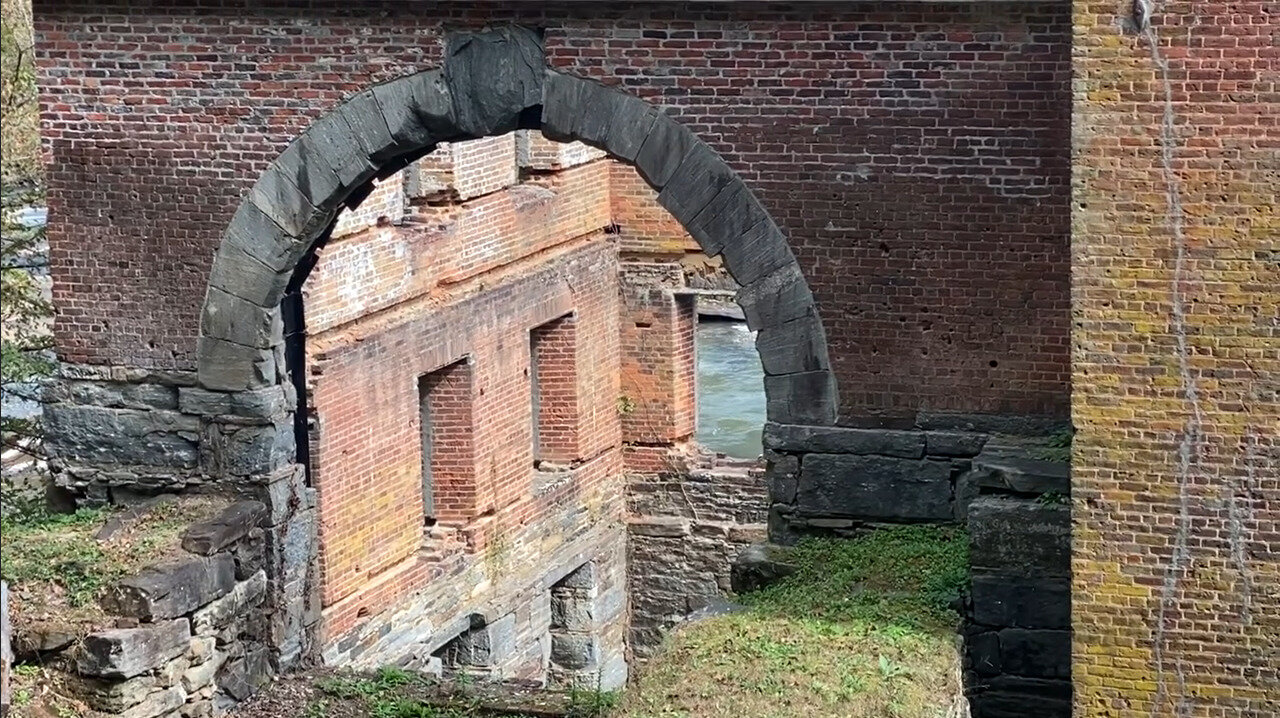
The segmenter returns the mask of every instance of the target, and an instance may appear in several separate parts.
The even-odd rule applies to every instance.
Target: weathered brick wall
[[[1148,19],[1112,1],[1077,0],[1074,4],[1075,87],[1073,240],[1074,386],[1074,664],[1077,716],[1272,716],[1280,712],[1280,565],[1276,552],[1280,514],[1280,238],[1280,141],[1276,5],[1269,2],[1136,2],[1135,9],[1156,8]]]
[[[338,100],[375,82],[440,64],[442,29],[510,20],[544,28],[547,52],[556,67],[616,84],[663,107],[709,142],[746,179],[789,236],[822,308],[846,418],[874,415],[908,421],[921,411],[1063,414],[1067,382],[1067,141],[1068,13],[1061,3],[829,3],[784,8],[751,4],[618,6],[443,5],[426,14],[412,7],[323,2],[302,8],[210,3],[197,8],[66,1],[42,3],[35,9],[50,182],[50,231],[60,353],[67,361],[191,370],[198,319],[210,259],[240,195],[289,141]]]

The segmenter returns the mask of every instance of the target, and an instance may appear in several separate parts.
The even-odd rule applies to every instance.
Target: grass
[[[340,674],[319,678],[313,681],[314,690],[303,712],[304,718],[344,718],[348,716],[370,716],[374,718],[480,718],[497,715],[520,718],[520,713],[507,710],[497,712],[485,707],[483,700],[466,686],[457,684],[446,686],[433,679],[394,667],[382,667],[372,674]],[[572,718],[592,718],[600,713],[574,712],[571,706],[568,716]]]
[[[665,651],[644,667],[637,681],[623,696],[618,718],[709,718],[713,716],[822,716],[927,718],[947,716],[953,699],[961,692],[956,631],[959,618],[949,606],[967,580],[967,537],[959,530],[943,527],[914,526],[881,529],[857,540],[810,540],[797,547],[793,557],[799,572],[779,583],[739,598],[748,609],[690,625],[673,635]]]
[[[116,513],[111,509],[82,509],[72,514],[52,514],[39,511],[17,515],[9,514],[0,519],[0,575],[13,586],[15,624],[19,627],[38,623],[89,624],[103,617],[96,601],[110,585],[154,563],[180,554],[179,536],[188,524],[211,517],[223,503],[206,497],[159,503],[142,515],[124,522],[124,526],[107,540],[99,541],[94,536]]]

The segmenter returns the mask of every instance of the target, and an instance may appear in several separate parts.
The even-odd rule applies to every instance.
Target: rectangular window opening
[[[431,526],[441,520],[466,517],[468,507],[473,505],[475,497],[472,407],[472,374],[470,362],[464,359],[418,377],[418,385],[423,513],[424,525]]]
[[[567,467],[579,459],[578,432],[579,417],[576,319],[573,314],[568,314],[530,330],[530,359],[529,368],[531,415],[532,453],[535,467],[545,470]]]

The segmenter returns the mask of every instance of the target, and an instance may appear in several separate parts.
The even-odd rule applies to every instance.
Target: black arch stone
[[[760,331],[756,344],[766,371],[765,387],[769,420],[780,423],[829,424],[836,422],[836,390],[822,324],[809,289],[784,236],[751,191],[708,145],[652,105],[612,88],[546,68],[539,35],[522,27],[449,36],[445,67],[395,79],[360,92],[318,119],[267,168],[235,213],[215,258],[203,310],[198,355],[200,384],[209,390],[240,391],[283,382],[275,357],[282,342],[278,307],[290,277],[311,246],[328,228],[341,207],[363,196],[372,177],[395,171],[441,142],[506,133],[540,108],[542,132],[552,140],[585,142],[635,166],[665,206],[710,255],[719,255],[741,287],[737,297],[752,328]]]

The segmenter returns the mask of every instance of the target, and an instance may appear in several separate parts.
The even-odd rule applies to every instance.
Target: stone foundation
[[[686,618],[720,599],[730,591],[730,564],[745,547],[766,537],[766,501],[763,471],[756,463],[693,455],[685,448],[672,448],[667,452],[668,468],[654,473],[631,472],[628,477],[628,567],[631,595],[630,648],[639,659],[651,656],[660,645],[666,632]]]

